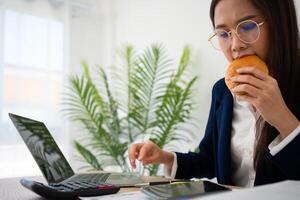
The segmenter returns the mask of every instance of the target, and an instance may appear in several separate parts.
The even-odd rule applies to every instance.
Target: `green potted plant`
[[[82,138],[74,141],[75,147],[87,165],[93,169],[100,170],[107,166],[119,166],[123,172],[130,171],[130,169],[126,154],[129,145],[137,140],[150,139],[160,147],[164,148],[172,142],[178,140],[189,142],[189,136],[192,133],[186,125],[192,123],[191,111],[194,105],[192,91],[192,87],[195,83],[197,76],[191,77],[187,69],[190,63],[190,48],[184,47],[177,69],[173,66],[172,60],[168,59],[164,48],[160,45],[153,45],[140,54],[137,53],[132,46],[128,45],[119,56],[120,63],[113,68],[113,74],[112,79],[117,87],[113,89],[105,71],[99,66],[97,66],[97,77],[91,77],[91,69],[86,62],[82,62],[83,74],[70,76],[68,90],[63,101],[64,103],[64,114],[73,122],[82,125]],[[157,174],[158,165],[149,165],[142,169],[141,173],[153,175]]]

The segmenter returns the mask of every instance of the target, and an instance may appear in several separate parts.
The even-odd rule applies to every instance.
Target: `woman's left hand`
[[[272,77],[264,73],[258,69],[253,67],[244,67],[237,70],[239,75],[232,77],[232,81],[239,84],[231,91],[236,94],[238,100],[246,101],[253,105],[263,118],[267,122],[278,130],[282,137],[286,137],[290,133],[299,125],[299,121],[291,111],[290,111],[285,102],[280,91],[277,81]],[[242,93],[246,95],[238,95]]]

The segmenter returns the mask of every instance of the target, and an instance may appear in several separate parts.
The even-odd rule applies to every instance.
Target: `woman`
[[[185,178],[200,177],[212,178],[216,177],[219,183],[231,185],[246,186],[260,185],[288,179],[300,180],[300,93],[299,89],[300,69],[299,36],[295,8],[293,0],[213,0],[211,4],[210,15],[215,32],[210,41],[218,40],[216,44],[223,53],[229,62],[247,55],[256,55],[267,63],[269,70],[269,76],[255,68],[246,66],[238,71],[238,75],[232,78],[232,82],[239,83],[231,92],[226,86],[223,79],[219,80],[213,87],[211,108],[205,134],[199,146],[199,153],[174,153],[161,150],[153,143],[149,141],[144,143],[133,144],[129,150],[130,164],[135,167],[136,158],[144,164],[155,163],[165,164],[165,173],[176,178]],[[243,93],[248,95],[238,95]]]

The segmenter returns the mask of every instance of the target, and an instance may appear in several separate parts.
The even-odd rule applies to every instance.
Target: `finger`
[[[136,159],[138,154],[139,154],[139,152],[141,148],[144,144],[145,143],[138,143],[131,145],[131,146],[128,151],[128,155],[130,159]]]
[[[245,83],[253,86],[257,88],[262,89],[264,85],[264,82],[260,79],[257,78],[252,75],[246,74],[241,74],[243,75],[238,75],[231,78],[231,81],[235,83],[244,84],[245,84]]]
[[[244,94],[246,93],[247,95],[255,98],[259,96],[260,92],[260,89],[254,87],[254,86],[247,84],[241,84],[237,86],[232,89],[232,92],[238,96],[243,96],[245,95],[241,95],[239,94]]]
[[[137,168],[136,167],[135,161],[139,154],[140,149],[141,149],[144,144],[145,143],[138,143],[131,145],[131,146],[128,151],[128,155],[130,162],[130,163],[133,168]]]
[[[236,70],[238,72],[236,73],[243,74],[251,74],[258,78],[259,79],[263,80],[267,80],[268,76],[268,75],[259,69],[258,69],[254,67],[244,67],[240,68]]]
[[[150,145],[146,143],[140,150],[138,157],[139,162],[140,161],[144,161],[142,160],[147,156],[148,152],[151,150],[152,145]]]

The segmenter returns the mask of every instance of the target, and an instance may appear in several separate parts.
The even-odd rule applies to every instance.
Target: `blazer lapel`
[[[216,155],[217,153],[217,167],[218,165],[217,173],[217,177],[219,182],[221,183],[228,184],[232,184],[231,175],[231,147],[230,149],[231,139],[232,120],[233,114],[233,98],[231,93],[228,89],[225,94],[221,100],[220,105],[216,112],[217,126],[217,130],[218,134],[216,140],[217,144],[216,145],[217,149]]]

